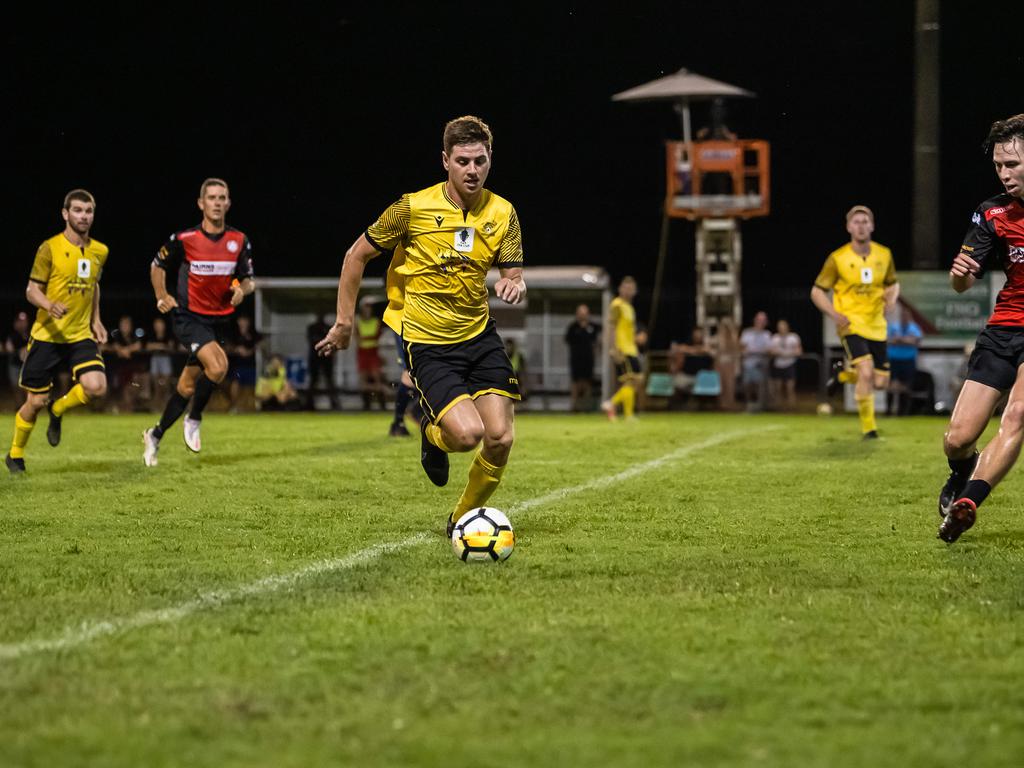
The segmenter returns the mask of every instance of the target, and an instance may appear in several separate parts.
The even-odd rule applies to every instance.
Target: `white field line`
[[[45,652],[63,651],[83,645],[98,638],[155,625],[175,623],[198,612],[251,597],[266,595],[286,589],[307,578],[323,574],[348,570],[388,554],[410,548],[429,539],[429,534],[423,531],[399,542],[378,544],[343,557],[319,561],[291,572],[268,576],[235,588],[206,592],[193,599],[166,608],[141,611],[128,617],[89,622],[66,628],[63,633],[54,637],[0,645],[0,661],[16,659]],[[552,503],[578,493],[602,488],[622,482],[718,444],[776,428],[770,427],[721,433],[703,441],[685,446],[653,460],[632,466],[617,474],[599,478],[574,486],[557,490],[536,498],[522,502],[509,508],[510,514],[521,513],[534,507]]]

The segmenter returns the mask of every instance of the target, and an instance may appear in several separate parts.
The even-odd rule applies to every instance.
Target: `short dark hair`
[[[986,153],[991,151],[995,145],[1011,142],[1015,139],[1019,139],[1024,144],[1024,114],[1018,114],[1002,120],[998,120],[993,123],[983,146]]]
[[[95,199],[91,193],[84,189],[79,188],[69,191],[64,199],[63,206],[63,210],[69,210],[73,201],[76,201],[92,203],[95,208],[96,203]]]
[[[478,143],[483,143],[489,154],[492,149],[493,137],[489,126],[477,117],[468,115],[451,120],[446,124],[443,134],[443,146],[445,153],[450,155],[455,146]]]

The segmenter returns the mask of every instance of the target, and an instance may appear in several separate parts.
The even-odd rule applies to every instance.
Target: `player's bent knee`
[[[445,440],[454,451],[459,452],[465,452],[473,450],[481,441],[484,436],[482,429],[462,429],[452,433],[446,433]]]
[[[103,398],[107,392],[107,383],[105,379],[98,382],[82,382],[83,390],[89,399],[92,400]]]

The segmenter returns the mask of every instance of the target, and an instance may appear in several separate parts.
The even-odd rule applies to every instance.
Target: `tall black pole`
[[[916,0],[914,92],[915,100],[914,127],[914,165],[912,215],[912,264],[915,269],[937,269],[946,262],[939,240],[940,172],[939,168],[940,74],[939,66],[940,0]]]

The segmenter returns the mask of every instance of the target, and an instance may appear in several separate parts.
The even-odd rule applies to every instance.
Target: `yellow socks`
[[[838,381],[845,384],[856,384],[858,380],[858,375],[856,369],[848,369],[840,372],[837,376]]]
[[[52,410],[55,415],[59,417],[63,415],[69,409],[83,405],[89,402],[89,398],[85,393],[81,384],[76,384],[62,397],[52,404]]]
[[[500,482],[505,466],[496,466],[485,460],[479,452],[471,464],[467,486],[457,504],[452,519],[457,520],[466,512],[477,507],[483,506],[491,496]]]
[[[877,426],[875,418],[875,403],[874,394],[862,397],[856,397],[859,417],[862,433],[866,433],[877,430]]]
[[[428,424],[425,428],[425,433],[429,442],[447,453],[451,453],[452,449],[445,444],[442,435],[442,430],[438,425],[432,424]]]
[[[24,458],[24,449],[28,441],[36,422],[28,422],[21,417],[19,412],[15,414],[15,429],[10,454],[12,458]]]
[[[613,405],[622,405],[624,416],[628,417],[633,415],[635,408],[636,392],[633,384],[622,384],[612,397],[610,401]]]

